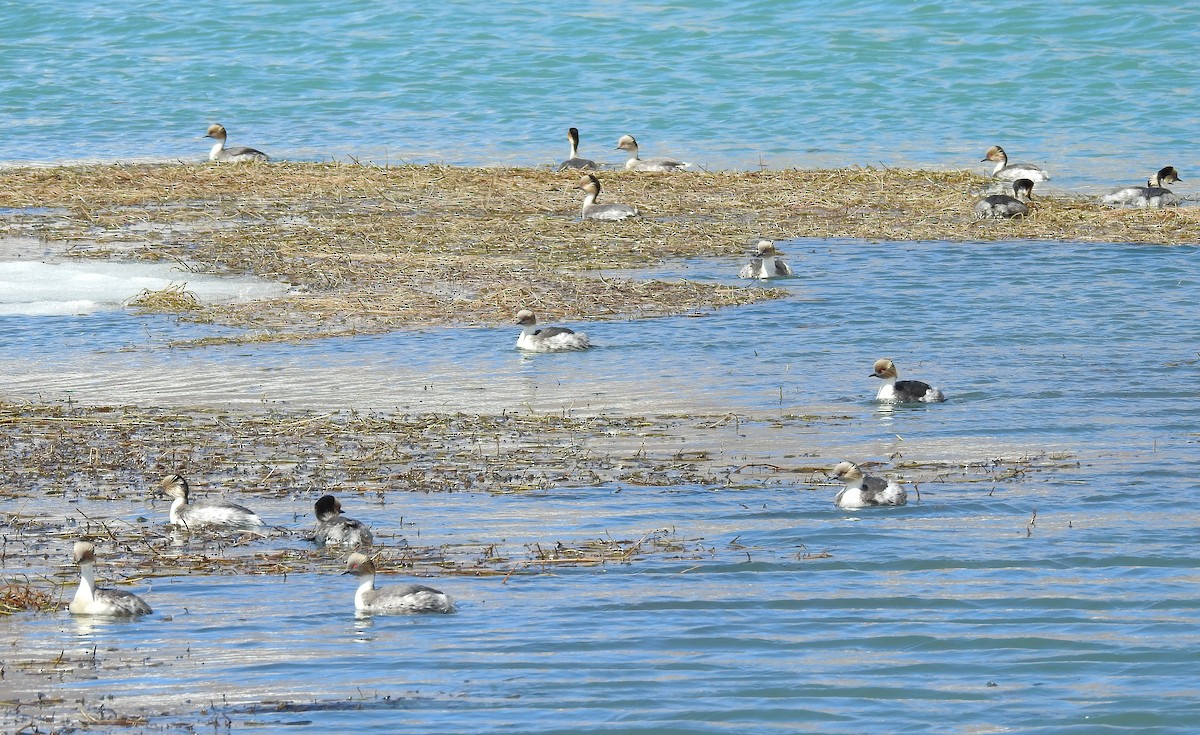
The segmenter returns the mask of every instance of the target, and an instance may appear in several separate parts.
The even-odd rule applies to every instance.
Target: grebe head
[[[778,255],[773,241],[763,239],[758,241],[756,247],[758,255],[763,256],[767,256]]]
[[[207,130],[205,137],[212,138],[222,141],[227,140],[227,133],[225,128],[219,124],[211,124]]]
[[[516,315],[516,324],[523,326],[531,326],[536,324],[536,319],[532,311],[526,309],[522,309]]]
[[[1034,183],[1031,179],[1022,178],[1013,182],[1013,189],[1015,198],[1022,201],[1027,201],[1031,199],[1032,191],[1034,187]]]
[[[897,371],[896,367],[891,359],[884,358],[876,361],[873,366],[873,371],[871,376],[883,379],[893,378],[897,377]]]
[[[587,174],[580,179],[575,188],[583,190],[586,194],[590,194],[594,197],[598,197],[601,187],[598,178],[591,174]]]
[[[1003,148],[999,146],[992,146],[987,151],[984,159],[981,159],[981,162],[991,161],[996,162],[1007,161],[1007,156]]]
[[[83,541],[75,543],[73,550],[73,558],[75,563],[80,565],[95,562],[95,555],[93,543]]]
[[[1152,187],[1157,183],[1158,186],[1168,183],[1182,182],[1178,175],[1178,171],[1172,166],[1168,166],[1159,170],[1153,179],[1149,183]]]
[[[362,577],[376,574],[374,564],[366,555],[356,552],[349,555],[347,562],[347,566],[342,575],[351,574],[361,578]]]
[[[844,461],[835,466],[830,476],[830,479],[852,482],[863,478],[863,474],[858,465],[848,461]]]
[[[636,154],[639,146],[633,136],[629,135],[623,135],[619,140],[615,149],[624,150]]]
[[[189,487],[187,481],[180,474],[171,474],[164,477],[160,482],[160,486],[165,495],[175,498],[181,498],[186,502],[189,496]]]
[[[568,139],[572,145],[577,147],[580,139],[578,129],[575,127],[570,127],[567,134]]]
[[[319,519],[340,515],[342,511],[340,503],[333,495],[324,495],[316,501],[314,506],[316,517]]]

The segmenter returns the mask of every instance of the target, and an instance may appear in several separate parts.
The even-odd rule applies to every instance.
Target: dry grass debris
[[[0,404],[0,484],[7,507],[1,513],[7,530],[0,568],[29,573],[57,557],[68,568],[64,550],[76,539],[91,540],[107,549],[103,559],[105,584],[120,585],[152,577],[191,574],[290,574],[328,569],[330,554],[307,543],[312,498],[329,491],[352,507],[368,503],[381,515],[390,506],[403,508],[410,494],[476,492],[506,495],[548,492],[564,488],[671,487],[812,489],[823,493],[829,462],[756,456],[757,439],[731,446],[729,416],[572,417],[560,415],[521,415],[310,413],[242,413],[212,410]],[[633,538],[544,539],[516,552],[500,542],[432,547],[378,532],[380,569],[405,569],[407,574],[488,576],[549,571],[561,567],[633,562],[646,557],[700,558],[709,553],[696,541],[659,528]],[[266,533],[206,537],[194,534],[184,546],[166,525],[166,502],[152,512],[144,506],[162,476],[178,470],[188,477],[198,498],[219,487],[219,495],[256,508],[262,498],[294,508],[298,522],[270,528]],[[968,465],[906,463],[895,466],[908,478],[931,482],[1014,482],[1031,473],[1072,465],[1068,457],[1021,457]],[[13,609],[43,609],[47,601],[32,598],[23,580],[13,580],[8,598]],[[773,437],[776,419],[739,418],[737,436],[760,432]],[[830,414],[793,419],[809,427],[844,419]]]
[[[145,289],[127,303],[129,305],[144,311],[181,313],[198,310],[202,308],[201,302],[194,293],[186,289],[186,283],[172,284],[160,290],[153,290]]]
[[[0,235],[29,236],[72,243],[76,255],[178,261],[209,272],[256,275],[295,284],[300,292],[270,301],[189,309],[189,318],[270,331],[272,338],[379,331],[428,324],[498,324],[523,305],[537,308],[549,319],[602,319],[668,315],[754,302],[779,296],[769,289],[596,277],[605,270],[647,267],[675,257],[740,255],[755,238],[789,239],[803,237],[947,241],[1011,239],[1173,243],[1196,242],[1200,209],[1115,210],[1081,198],[1038,195],[1033,215],[1017,221],[975,222],[971,210],[974,194],[987,180],[973,173],[864,168],[829,170],[652,174],[601,172],[610,197],[638,205],[645,217],[618,223],[579,220],[574,174],[532,169],[484,169],[431,166],[374,167],[342,164],[283,163],[266,166],[114,165],[0,170],[0,208],[38,208],[38,213],[0,218]]]
[[[59,597],[51,593],[50,588],[35,586],[27,580],[23,581],[7,580],[0,589],[0,616],[23,612],[52,612],[58,609]]]

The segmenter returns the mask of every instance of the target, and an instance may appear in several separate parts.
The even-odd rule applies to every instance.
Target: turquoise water
[[[136,624],[89,624],[65,616],[25,615],[0,622],[14,642],[9,667],[66,653],[94,668],[95,680],[56,682],[9,675],[8,686],[109,703],[116,712],[157,712],[150,725],[171,733],[199,724],[239,732],[345,732],[355,728],[455,733],[824,732],[1192,733],[1200,716],[1200,604],[1197,599],[1200,535],[1189,503],[1200,470],[1195,248],[1023,242],[946,244],[802,241],[782,244],[798,273],[785,300],[695,317],[585,324],[597,347],[582,354],[523,356],[514,351],[516,328],[435,330],[291,345],[165,350],[163,336],[178,328],[162,317],[0,318],[0,365],[9,395],[157,405],[263,403],[313,409],[676,413],[695,409],[737,413],[741,422],[679,444],[737,467],[756,456],[782,467],[830,466],[842,459],[877,461],[921,492],[906,508],[845,514],[832,505],[835,488],[810,473],[739,472],[738,486],[556,487],[527,495],[407,494],[376,506],[365,495],[346,508],[385,536],[402,535],[472,554],[487,540],[503,539],[498,553],[526,559],[528,546],[662,535],[680,549],[613,564],[507,579],[446,576],[431,581],[463,603],[456,617],[355,620],[350,585],[333,558],[323,574],[159,579],[147,593],[157,615]],[[950,397],[946,404],[889,409],[872,403],[871,361],[886,354],[908,375],[938,383]],[[732,282],[735,260],[705,259],[669,264],[654,276]],[[164,502],[78,505],[92,519],[162,520]],[[295,498],[260,498],[253,505],[268,521],[303,531]],[[993,460],[1029,462],[1025,470],[1003,479],[989,475]],[[300,539],[274,537],[257,547],[305,548]],[[67,572],[52,558],[32,574]],[[809,425],[801,415],[840,416]],[[905,461],[944,469],[904,469]],[[48,498],[46,515],[64,512]]]
[[[1163,165],[1176,165],[1186,182],[1197,168],[1193,142],[1198,120],[1191,98],[1200,63],[1193,51],[1200,29],[1200,5],[1123,2],[819,2],[584,3],[562,6],[493,2],[372,2],[341,6],[302,0],[274,4],[225,2],[75,3],[11,3],[1,15],[0,112],[8,147],[0,159],[12,162],[155,159],[198,160],[206,156],[205,128],[215,120],[230,128],[230,144],[256,146],[280,158],[536,165],[566,158],[565,129],[581,128],[584,155],[613,163],[623,158],[612,149],[620,134],[634,133],[647,154],[671,154],[710,168],[804,167],[883,164],[985,169],[978,162],[987,146],[1001,143],[1015,160],[1036,161],[1051,169],[1056,187],[1089,189],[1142,180]]]

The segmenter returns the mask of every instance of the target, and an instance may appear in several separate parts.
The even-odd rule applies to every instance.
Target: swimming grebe
[[[626,170],[669,172],[679,170],[691,164],[663,157],[644,159],[638,158],[638,144],[632,135],[624,135],[619,139],[616,149],[624,150],[630,155],[625,165]]]
[[[1168,166],[1161,169],[1150,178],[1145,187],[1136,186],[1123,188],[1102,197],[1101,201],[1106,204],[1115,205],[1129,205],[1150,208],[1159,208],[1169,206],[1174,206],[1180,203],[1180,198],[1168,189],[1163,188],[1163,184],[1183,181],[1179,177],[1176,169],[1172,166]]]
[[[152,613],[151,607],[135,594],[125,591],[97,588],[94,581],[95,565],[94,545],[88,542],[77,542],[74,546],[73,557],[81,572],[80,585],[68,607],[71,613],[77,615],[116,616],[137,616]]]
[[[591,347],[589,339],[586,334],[561,327],[548,327],[535,330],[536,318],[531,310],[520,310],[516,316],[516,323],[523,328],[516,345],[518,349],[534,352],[580,351]]]
[[[1012,184],[1014,195],[1000,194],[990,195],[979,200],[974,206],[975,219],[992,218],[1009,218],[1028,215],[1029,209],[1028,203],[1031,199],[1031,194],[1034,184],[1033,180],[1022,178]]]
[[[897,506],[906,505],[907,495],[904,489],[892,479],[864,475],[859,466],[851,462],[843,461],[836,466],[829,479],[839,480],[845,483],[845,487],[836,495],[835,502],[838,507],[849,509],[856,509],[869,506]]]
[[[217,141],[210,150],[209,161],[234,162],[256,161],[265,162],[269,160],[268,156],[259,150],[247,147],[241,147],[225,148],[227,133],[224,127],[219,124],[212,124],[204,137],[213,138]]]
[[[752,256],[749,263],[744,266],[739,273],[739,278],[767,279],[793,276],[793,272],[790,268],[779,256],[773,242],[765,239],[758,242],[756,248],[756,255]]]
[[[169,512],[171,524],[193,530],[207,527],[234,530],[251,530],[264,526],[264,522],[252,511],[242,506],[224,500],[204,501],[189,505],[189,487],[187,482],[180,474],[172,474],[163,478],[160,483],[163,492],[174,499]]]
[[[992,173],[992,177],[1013,181],[1024,178],[1035,182],[1046,181],[1050,178],[1047,172],[1035,165],[1023,163],[1008,165],[1008,157],[1001,146],[993,146],[987,150],[985,157],[981,162],[996,162],[996,166]]]
[[[561,163],[558,169],[560,171],[571,169],[582,169],[584,170],[597,168],[596,163],[589,159],[580,158],[578,155],[579,133],[576,127],[569,128],[567,137],[570,143],[570,157]]]
[[[622,204],[595,204],[601,190],[600,183],[594,174],[586,174],[579,181],[576,188],[583,190],[585,194],[582,207],[582,220],[590,219],[610,221],[616,221],[639,216],[638,212],[635,208]]]
[[[921,381],[911,380],[897,381],[898,372],[892,360],[884,358],[878,360],[874,363],[872,377],[881,378],[884,382],[877,392],[876,400],[888,402],[940,402],[945,400],[944,394],[940,390]]]
[[[349,556],[346,570],[342,573],[355,575],[359,584],[354,597],[355,609],[359,612],[377,614],[436,613],[455,613],[455,604],[449,596],[435,589],[423,585],[407,584],[376,589],[374,585],[376,569],[374,563],[366,556],[360,553],[354,553]]]
[[[333,495],[324,495],[315,502],[315,510],[317,522],[313,540],[319,545],[337,545],[349,547],[368,547],[373,544],[372,532],[360,521],[342,516],[340,503]]]

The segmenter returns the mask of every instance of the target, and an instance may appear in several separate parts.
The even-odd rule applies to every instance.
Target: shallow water
[[[220,121],[230,130],[230,145],[251,145],[286,159],[536,165],[558,162],[567,156],[566,127],[582,129],[582,156],[618,163],[624,155],[612,150],[620,134],[636,134],[646,155],[671,155],[710,168],[804,167],[884,164],[986,170],[979,160],[989,145],[1001,143],[1016,160],[1048,166],[1058,188],[1095,190],[1142,181],[1163,165],[1177,165],[1186,184],[1198,164],[1191,145],[1197,120],[1186,100],[1200,69],[1194,48],[1200,28],[1200,7],[1181,4],[1003,2],[901,3],[879,0],[837,5],[769,0],[741,3],[638,4],[592,3],[564,7],[505,2],[478,4],[382,1],[347,9],[307,0],[278,5],[162,0],[132,8],[53,1],[13,5],[0,19],[8,63],[0,66],[0,119],[6,132],[5,161],[38,163],[87,160],[203,160],[212,141],[201,138],[209,122]]]
[[[1127,504],[1082,494],[1066,504],[1035,486],[1019,486],[995,499],[961,486],[942,488],[918,506],[852,516],[832,511],[827,496],[789,492],[713,492],[699,488],[627,489],[615,496],[609,487],[535,497],[434,496],[419,502],[439,541],[482,532],[569,538],[586,532],[636,535],[668,520],[681,536],[702,535],[683,555],[530,577],[442,578],[436,584],[462,601],[457,616],[357,619],[348,611],[352,584],[335,573],[278,577],[161,579],[149,594],[158,613],[143,623],[89,622],[61,616],[29,616],[9,623],[20,653],[9,659],[10,682],[97,701],[116,690],[115,711],[175,712],[151,721],[172,732],[191,710],[196,723],[225,722],[242,732],[346,731],[357,726],[452,732],[570,732],[921,731],[954,722],[950,731],[1097,732],[1188,732],[1200,714],[1193,669],[1198,646],[1195,559],[1181,558],[1175,542],[1196,541],[1191,522],[1165,509],[1131,515]],[[54,676],[22,677],[25,660],[56,660],[64,651],[96,679],[56,686]],[[1042,506],[1033,536],[1025,534],[1029,508]],[[829,559],[798,559],[800,548],[831,552]],[[1124,538],[1132,522],[1157,533]],[[518,520],[526,508],[539,520],[536,530]]]
[[[699,316],[582,324],[599,347],[582,354],[524,356],[512,349],[517,329],[449,329],[283,345],[166,349],[169,338],[203,331],[160,316],[0,317],[0,368],[5,396],[158,405],[281,406],[308,409],[737,414],[753,431],[730,421],[722,451],[793,465],[831,466],[840,459],[960,464],[1004,457],[1044,458],[1037,468],[992,483],[954,475],[922,482],[906,508],[848,514],[833,508],[834,487],[797,474],[743,487],[567,487],[528,495],[408,494],[378,506],[359,500],[346,510],[383,533],[468,551],[501,538],[499,553],[527,559],[528,547],[652,537],[665,541],[630,561],[501,578],[452,576],[426,580],[461,600],[459,615],[358,621],[350,611],[352,586],[332,556],[324,575],[160,578],[146,594],[157,614],[142,622],[87,624],[59,615],[22,615],[0,621],[16,644],[6,657],[7,685],[22,698],[43,691],[138,712],[169,733],[203,722],[241,732],[327,732],[372,727],[481,732],[1191,732],[1200,715],[1197,527],[1181,501],[1193,494],[1200,461],[1195,380],[1200,334],[1194,315],[1198,248],[1029,242],[948,244],[802,241],[781,244],[800,277],[779,283],[787,299]],[[904,376],[934,381],[950,396],[945,405],[887,408],[871,403],[873,359],[892,356]],[[669,264],[653,276],[732,282],[739,262],[714,258]],[[292,499],[257,500],[264,517],[303,530]],[[107,510],[117,519],[161,518],[165,504],[134,501]],[[53,673],[61,652],[94,681]],[[7,570],[71,577],[67,567],[49,559],[44,570]],[[283,550],[304,542],[276,536],[260,544]],[[812,414],[826,418],[812,425],[771,419]]]

